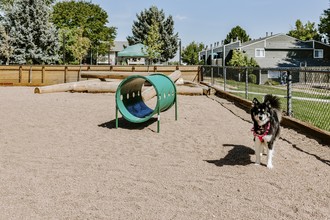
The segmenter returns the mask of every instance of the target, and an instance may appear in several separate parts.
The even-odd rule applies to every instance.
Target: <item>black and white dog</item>
[[[253,123],[253,127],[252,129],[254,137],[254,143],[256,159],[255,164],[258,165],[260,164],[262,154],[263,154],[266,147],[268,148],[267,159],[267,166],[269,169],[273,168],[272,159],[274,151],[274,141],[279,137],[280,133],[280,125],[281,117],[280,102],[278,97],[269,94],[264,96],[264,100],[261,104],[255,97],[252,102],[251,116]]]

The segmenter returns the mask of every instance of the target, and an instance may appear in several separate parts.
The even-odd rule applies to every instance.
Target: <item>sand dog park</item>
[[[253,146],[252,123],[249,113],[239,108],[229,101],[213,95],[186,95],[182,93],[175,94],[171,89],[163,97],[162,88],[158,84],[159,77],[150,78],[138,77],[122,86],[121,94],[110,92],[95,93],[58,91],[44,92],[35,93],[35,87],[0,87],[0,219],[203,219],[265,219],[269,220],[310,219],[325,220],[330,218],[330,148],[314,139],[287,127],[283,127],[280,138],[276,143],[272,169],[266,168],[266,157],[262,157],[261,166],[256,166]],[[118,105],[128,106],[125,96],[141,85],[140,80],[145,80],[157,88],[150,100],[153,104],[151,116],[143,122],[135,123],[124,117],[125,112]],[[147,110],[139,100],[133,102],[135,108]],[[134,91],[134,95],[128,97],[138,100],[141,94]],[[133,121],[146,116],[131,116]],[[178,88],[173,84],[169,84],[168,88]],[[160,101],[152,101],[156,97],[161,97]]]
[[[208,2],[186,1],[117,1],[0,0],[0,220],[286,220],[330,220],[330,1],[271,1],[215,1]]]

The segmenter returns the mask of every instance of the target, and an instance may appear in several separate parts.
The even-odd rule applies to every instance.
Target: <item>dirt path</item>
[[[178,96],[178,121],[174,121],[174,107],[161,114],[161,132],[156,134],[157,124],[155,120],[145,124],[133,125],[123,120],[119,121],[120,128],[115,130],[115,100],[113,94],[58,93],[37,95],[33,93],[33,88],[13,87],[0,87],[0,215],[2,219],[178,219],[277,219],[330,219],[330,146],[325,146],[290,129],[283,129],[281,139],[276,142],[274,160],[274,169],[270,170],[265,167],[265,156],[261,166],[255,166],[252,144],[251,125],[248,114],[225,100],[198,96],[194,97]]]

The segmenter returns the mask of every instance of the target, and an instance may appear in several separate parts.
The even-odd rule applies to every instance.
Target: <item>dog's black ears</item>
[[[260,103],[255,97],[252,102],[252,107],[254,107],[260,104]]]
[[[271,104],[269,100],[267,100],[266,103],[265,103],[268,108],[271,108]]]

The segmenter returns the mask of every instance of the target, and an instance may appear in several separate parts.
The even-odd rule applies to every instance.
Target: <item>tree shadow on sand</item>
[[[128,121],[123,118],[119,118],[118,121],[118,128],[124,129],[135,130],[142,130],[154,123],[155,123],[155,125],[155,129],[150,129],[156,132],[157,130],[157,123],[156,125],[157,118],[151,118],[147,121],[142,123],[133,123]],[[111,129],[115,129],[116,127],[116,119],[112,119],[114,120],[97,125],[100,127]]]
[[[227,144],[223,144],[224,147],[233,147],[224,158],[220,158],[219,160],[205,160],[206,162],[211,163],[217,166],[224,166],[226,165],[233,166],[237,165],[244,166],[248,165],[252,163],[251,159],[251,155],[255,154],[254,150],[246,146],[242,145]]]

